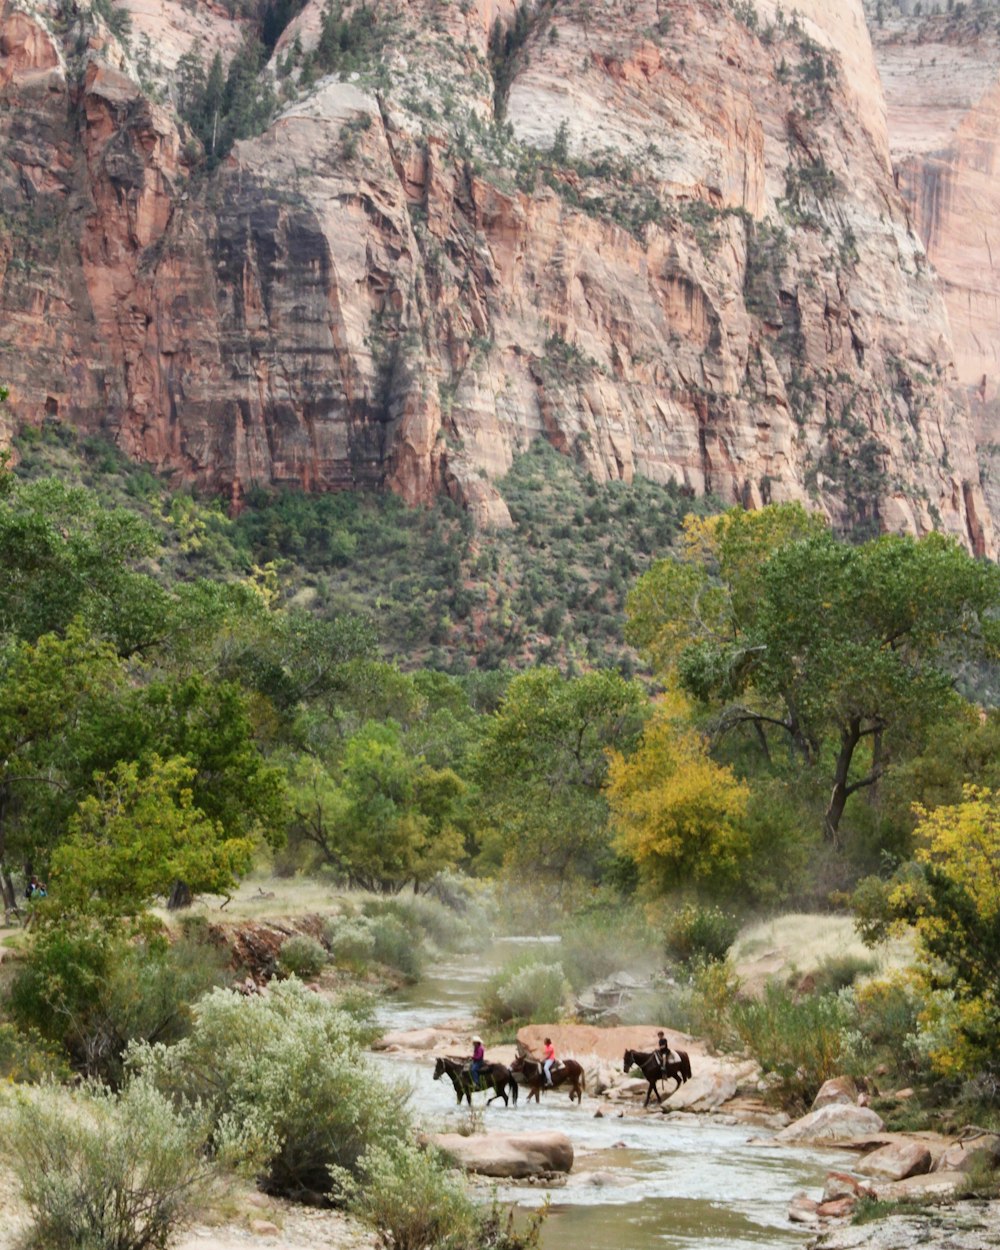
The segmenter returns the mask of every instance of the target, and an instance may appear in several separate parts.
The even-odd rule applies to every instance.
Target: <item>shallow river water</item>
[[[572,1106],[564,1095],[543,1094],[541,1106],[527,1106],[523,1090],[518,1109],[505,1109],[499,1101],[484,1112],[486,1126],[507,1131],[560,1130],[571,1138],[577,1159],[565,1188],[501,1187],[500,1196],[524,1207],[539,1205],[549,1195],[552,1206],[541,1237],[544,1250],[740,1250],[803,1245],[809,1234],[787,1221],[788,1200],[800,1190],[819,1198],[827,1171],[838,1166],[838,1153],[798,1151],[748,1144],[748,1137],[767,1138],[769,1131],[749,1126],[720,1124],[707,1115],[693,1121],[657,1116],[619,1119],[606,1102],[585,1096],[582,1106]],[[426,1027],[473,1014],[478,990],[490,970],[470,959],[442,964],[418,985],[405,989],[385,1002],[380,1016],[386,1030]],[[408,1079],[413,1087],[412,1107],[427,1125],[442,1129],[460,1122],[450,1082],[432,1080],[432,1061],[378,1055],[389,1072]],[[599,1106],[606,1111],[602,1119],[593,1118]]]

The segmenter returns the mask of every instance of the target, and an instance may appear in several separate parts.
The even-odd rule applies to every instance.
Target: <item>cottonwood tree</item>
[[[628,637],[663,671],[674,671],[683,689],[714,714],[714,730],[721,735],[739,725],[751,725],[766,753],[777,733],[807,767],[826,778],[830,788],[824,819],[825,834],[836,844],[848,798],[880,781],[894,750],[919,746],[959,704],[951,678],[958,661],[976,652],[996,658],[1000,639],[996,610],[1000,605],[1000,572],[994,564],[973,559],[954,541],[936,533],[920,539],[891,535],[855,547],[840,541],[796,505],[782,505],[751,514],[736,510],[704,522],[689,519],[679,557],[658,562],[639,582],[629,601]]]
[[[192,786],[196,772],[182,756],[163,759],[154,754],[142,763],[121,761],[109,774],[96,777],[96,792],[83,799],[69,822],[67,835],[51,853],[52,905],[77,914],[91,912],[112,916],[138,916],[158,897],[166,897],[178,879],[186,883],[194,893],[226,894],[251,866],[255,844],[252,838],[228,836],[224,826],[196,806]]]
[[[410,755],[398,724],[367,724],[349,739],[340,758],[328,763],[310,756],[299,757],[292,769],[293,838],[314,847],[322,861],[335,868],[351,885],[382,893],[396,893],[409,883],[417,892],[440,872],[455,866],[465,853],[464,800],[467,786],[453,769],[431,767],[422,757]]]
[[[485,852],[517,874],[540,875],[550,883],[569,883],[576,879],[598,879],[613,861],[604,788],[610,748],[629,749],[636,741],[648,708],[642,687],[615,672],[601,671],[570,679],[551,668],[540,668],[514,677],[497,712],[488,720],[472,771],[480,790],[481,822],[490,831]]]
[[[611,751],[607,795],[621,850],[636,862],[642,882],[656,895],[684,886],[726,891],[735,886],[752,849],[743,822],[749,796],[748,786],[737,779],[730,768],[714,763],[703,735],[662,711],[647,725],[639,745],[630,756]]]

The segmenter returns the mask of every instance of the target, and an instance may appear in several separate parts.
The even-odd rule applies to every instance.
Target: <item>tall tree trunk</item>
[[[9,870],[5,864],[0,864],[0,893],[2,893],[4,911],[18,913],[19,910],[13,881]]]
[[[860,718],[854,718],[841,732],[841,745],[836,764],[833,787],[824,819],[824,830],[826,837],[836,845],[839,845],[839,826],[850,791],[848,787],[848,779],[853,756],[861,736]]]

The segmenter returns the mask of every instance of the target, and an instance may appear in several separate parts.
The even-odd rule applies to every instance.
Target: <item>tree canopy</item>
[[[598,671],[570,680],[553,668],[540,668],[519,675],[512,680],[502,703],[485,728],[473,768],[481,793],[482,814],[490,832],[484,836],[487,854],[521,872],[540,874],[551,882],[598,877],[613,857],[603,788],[607,774],[609,747],[627,749],[635,742],[647,711],[643,688],[615,672]]]
[[[935,724],[957,707],[952,677],[959,658],[977,652],[995,658],[1000,640],[1000,569],[971,557],[954,541],[934,533],[921,539],[890,534],[855,547],[841,542],[798,505],[780,505],[749,514],[737,509],[706,521],[689,519],[680,557],[660,562],[641,578],[629,601],[629,636],[661,670],[674,670],[683,689],[713,714],[716,735],[740,725],[752,726],[766,752],[777,732],[809,768],[823,772],[831,786],[824,821],[827,836],[836,841],[847,799],[880,779],[894,751],[919,747]]]

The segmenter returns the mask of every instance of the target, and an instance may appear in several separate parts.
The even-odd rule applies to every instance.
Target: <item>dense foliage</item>
[[[488,1226],[399,1132],[398,1095],[365,1070],[365,1098],[356,1092],[366,1020],[304,991],[294,976],[418,978],[426,949],[473,943],[496,923],[565,936],[558,958],[535,954],[499,971],[483,991],[482,1018],[498,1033],[577,1010],[597,980],[623,969],[674,973],[670,1018],[758,1058],[780,1098],[804,1101],[837,1065],[892,1063],[909,1079],[920,1065],[947,1080],[997,1084],[995,837],[1000,719],[959,695],[973,656],[987,673],[997,644],[1000,574],[944,538],[883,537],[850,546],[798,506],[694,515],[680,492],[642,482],[600,485],[542,444],[520,457],[501,486],[515,528],[478,536],[452,503],[414,511],[391,499],[259,495],[235,518],[214,502],[175,492],[101,443],[49,427],[22,440],[18,472],[0,471],[0,543],[14,555],[0,570],[0,874],[6,906],[33,926],[2,1006],[0,1064],[15,1081],[71,1069],[127,1094],[135,1078],[202,1110],[208,1154],[283,1193],[350,1204],[379,1227],[386,1244],[422,1245],[448,1225],[455,1244],[507,1244],[498,1219]],[[148,909],[200,893],[227,894],[255,863],[370,892],[309,938],[292,938],[274,962],[277,982],[268,999],[237,997],[207,943],[165,940]],[[725,957],[742,914],[788,904],[842,905],[865,875],[855,903],[871,938],[910,923],[925,959],[910,981],[851,986],[860,964],[820,969],[806,996],[779,985],[748,1003]],[[402,1181],[365,1196],[365,1182],[392,1174],[438,1203],[413,1221]],[[488,878],[499,904],[488,923],[470,878]],[[25,900],[31,873],[49,888]]]

